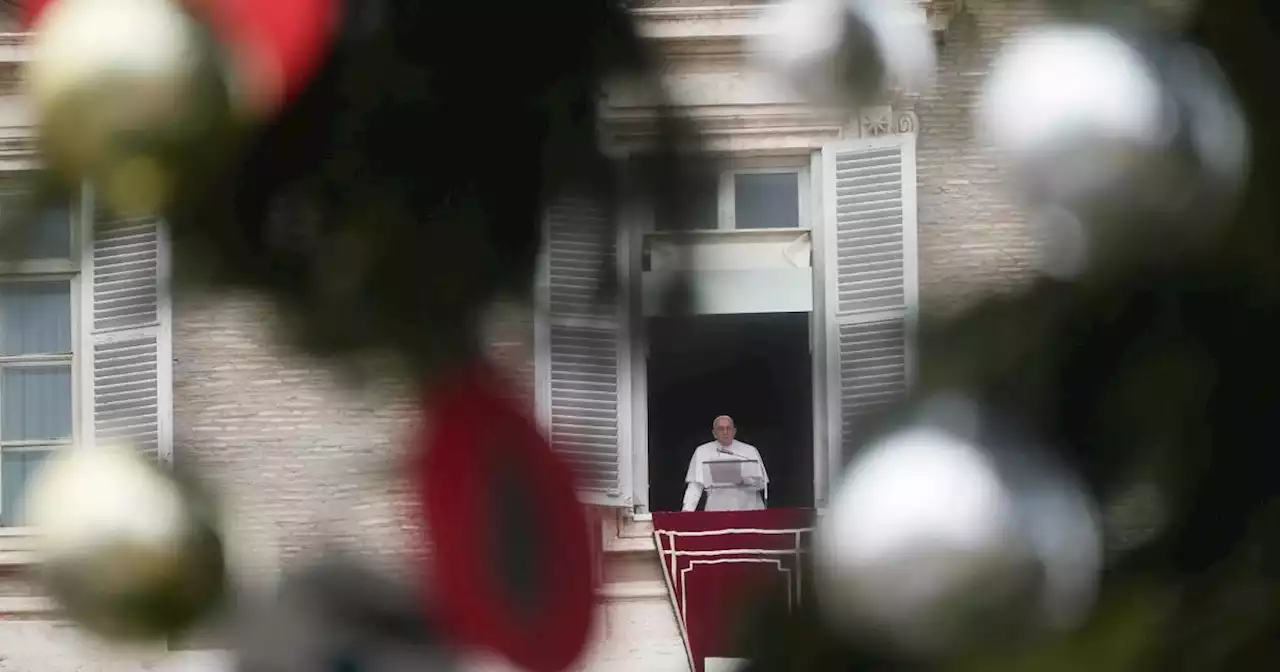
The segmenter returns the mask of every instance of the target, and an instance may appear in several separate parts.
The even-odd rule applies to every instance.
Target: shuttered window
[[[562,199],[549,208],[545,224],[545,241],[536,344],[537,396],[540,419],[555,449],[574,469],[584,501],[607,506],[631,506],[629,425],[630,351],[625,326],[625,301],[611,303],[598,301],[599,290],[611,274],[620,274],[618,238],[605,213],[586,200]]]
[[[823,247],[828,431],[835,466],[842,447],[868,417],[905,396],[912,373],[911,331],[918,298],[917,280],[915,136],[901,135],[844,142],[826,147],[823,152]]]
[[[115,220],[94,208],[92,190],[87,188],[78,202],[63,209],[50,209],[34,219],[17,257],[0,260],[0,526],[22,527],[27,524],[24,507],[28,484],[51,453],[77,443],[126,442],[160,462],[171,459],[171,376],[169,304],[160,280],[166,272],[162,229],[155,220]],[[25,194],[0,188],[0,218],[24,201]]]
[[[91,410],[92,439],[97,443],[126,442],[164,464],[172,459],[171,334],[169,300],[161,279],[167,274],[163,229],[156,219],[118,219],[95,207],[91,253],[88,257],[89,296],[82,314],[88,319],[92,362],[86,394]]]

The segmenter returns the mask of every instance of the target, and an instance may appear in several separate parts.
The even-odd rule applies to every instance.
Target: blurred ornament
[[[878,633],[902,653],[913,656],[935,656],[982,640],[994,633],[1007,640],[1048,628],[1063,629],[1078,625],[1092,604],[1102,560],[1099,523],[1087,496],[1072,476],[1052,462],[1047,453],[1017,439],[1017,434],[992,423],[990,415],[965,398],[940,395],[923,406],[915,424],[877,439],[856,458],[835,495],[829,514],[820,522],[815,544],[819,605],[833,626],[852,638],[861,633]]]
[[[1146,12],[1147,21],[1159,29],[1174,32],[1180,32],[1185,30],[1201,7],[1201,0],[1142,0],[1141,5]]]
[[[1037,262],[1038,269],[1047,276],[1063,280],[1077,278],[1089,268],[1089,231],[1083,222],[1072,212],[1062,207],[1050,205],[1030,212],[1028,224],[1033,237],[1040,242],[1041,254]]]
[[[1114,195],[1127,187],[1126,177],[1145,168],[1146,152],[1165,148],[1171,135],[1168,103],[1156,72],[1142,55],[1122,37],[1101,27],[1057,26],[1037,30],[1013,39],[999,54],[980,96],[979,123],[980,135],[1011,163],[1010,173],[1025,184],[1034,199],[1073,205],[1079,200]]]
[[[453,653],[445,647],[421,602],[416,586],[376,573],[352,558],[332,555],[288,573],[275,594],[245,603],[233,628],[237,672],[405,672],[427,670],[442,672],[456,668]]]
[[[49,166],[72,186],[85,178],[92,179],[103,199],[116,212],[127,217],[155,214],[171,202],[183,163],[207,151],[209,143],[222,143],[232,122],[220,54],[206,31],[174,0],[59,0],[46,6],[35,19],[32,52],[26,80],[38,124],[42,151]]]
[[[1248,132],[1237,102],[1211,58],[1188,45],[1170,44],[1149,36],[1127,35],[1099,26],[1057,25],[1037,29],[1012,39],[999,54],[981,93],[977,121],[979,137],[998,152],[1014,182],[1035,207],[1065,209],[1086,224],[1090,265],[1098,263],[1100,256],[1131,249],[1131,244],[1115,245],[1121,238],[1149,243],[1153,234],[1172,251],[1181,251],[1209,239],[1233,206],[1245,179],[1248,160]]]
[[[269,3],[258,0],[187,0],[188,4],[209,21],[214,32],[232,55],[235,74],[241,84],[232,88],[242,94],[242,104],[246,112],[257,119],[277,112],[303,90],[328,55],[343,16],[339,0],[273,0]]]
[[[821,104],[855,107],[880,101],[888,91],[895,89],[905,93],[919,93],[932,83],[936,62],[934,39],[923,9],[911,0],[782,0],[767,8],[760,19],[761,32],[754,41],[753,55],[759,68],[775,74],[796,87],[800,93]]]
[[[72,449],[54,458],[40,473],[28,496],[33,525],[41,531],[39,554],[41,576],[48,590],[73,620],[101,636],[119,640],[157,639],[182,633],[219,606],[225,591],[225,566],[222,544],[210,501],[195,488],[178,480],[128,446],[101,445]]]
[[[21,22],[24,29],[30,31],[40,16],[47,7],[56,0],[23,0],[22,7]]]
[[[584,654],[593,622],[595,591],[591,541],[586,513],[579,501],[571,472],[552,451],[534,423],[496,373],[483,365],[438,385],[422,439],[422,453],[415,471],[426,515],[432,599],[449,634],[462,644],[495,651],[529,672],[557,672],[568,668]]]

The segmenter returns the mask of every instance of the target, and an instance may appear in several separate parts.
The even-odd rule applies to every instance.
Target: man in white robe
[[[728,416],[719,416],[713,422],[713,434],[715,440],[699,446],[691,458],[686,477],[687,487],[683,502],[682,511],[695,511],[703,493],[708,490],[706,463],[717,460],[752,460],[759,464],[759,476],[748,475],[738,487],[717,487],[709,489],[705,511],[736,511],[766,509],[768,477],[760,453],[754,446],[736,441],[736,429],[733,419]]]

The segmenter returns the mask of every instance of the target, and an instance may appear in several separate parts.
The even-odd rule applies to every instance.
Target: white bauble
[[[905,431],[873,446],[851,468],[818,531],[815,546],[819,601],[838,627],[851,630],[865,628],[885,633],[895,644],[913,652],[933,652],[961,635],[943,621],[956,620],[944,607],[963,599],[978,585],[990,585],[1032,563],[1030,549],[1012,546],[1018,542],[1011,494],[1005,490],[987,456],[947,434],[930,428]]]
[[[1097,522],[1087,498],[1072,479],[1032,452],[991,450],[981,446],[970,428],[926,422],[887,435],[867,447],[854,461],[836,491],[829,512],[820,523],[814,543],[819,605],[833,626],[851,636],[871,632],[911,655],[932,656],[996,630],[1011,638],[1043,628],[1068,628],[1078,623],[1092,603],[1102,556]]]
[[[851,107],[879,103],[886,93],[895,89],[905,93],[919,93],[932,83],[936,65],[936,53],[932,33],[922,8],[909,0],[783,0],[768,7],[760,19],[760,29],[753,41],[751,52],[756,65],[764,71],[774,74],[802,95],[819,104]]]
[[[1250,156],[1250,130],[1242,110],[1224,74],[1210,54],[1202,49],[1189,45],[1179,45],[1166,56],[1169,87],[1179,102],[1184,122],[1187,150],[1191,152],[1206,188],[1201,191],[1209,196],[1225,197],[1228,202],[1239,193],[1247,179]]]
[[[230,114],[221,77],[221,62],[205,30],[174,0],[60,0],[49,5],[36,21],[25,81],[40,132],[41,149],[49,166],[72,183],[88,176],[94,179],[104,199],[123,214],[153,214],[169,202],[173,188],[171,156],[204,140]]]
[[[50,593],[76,622],[109,639],[157,639],[185,630],[219,604],[225,587],[224,557],[213,514],[204,498],[169,475],[128,445],[99,445],[74,448],[52,458],[34,480],[27,500],[32,523],[40,532],[38,551],[41,575]]]
[[[977,119],[979,136],[1009,164],[1010,172],[1039,200],[1074,202],[1121,180],[1151,151],[1164,149],[1172,135],[1174,118],[1156,72],[1140,52],[1119,35],[1103,28],[1065,25],[1037,29],[1011,39],[1000,52],[980,93]]]
[[[1137,255],[1160,259],[1198,249],[1221,229],[1217,226],[1234,205],[1247,175],[1249,133],[1237,102],[1211,57],[1189,46],[1153,38],[1124,35],[1099,26],[1051,25],[1015,37],[1001,50],[982,89],[975,118],[978,136],[1003,161],[1009,179],[1042,222],[1078,222],[1084,227],[1063,237],[1041,230],[1047,256],[1083,257],[1087,263],[1051,264],[1078,268],[1073,274],[1102,265],[1131,263]],[[1063,239],[1072,242],[1070,250],[1058,249]],[[1084,247],[1076,245],[1083,233]]]

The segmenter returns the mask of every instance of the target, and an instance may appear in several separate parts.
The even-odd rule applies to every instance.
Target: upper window
[[[76,355],[75,294],[79,282],[74,261],[74,221],[69,208],[43,211],[22,235],[17,249],[0,262],[0,526],[25,526],[24,500],[30,479],[52,452],[72,443],[74,432],[74,359]],[[21,197],[10,185],[0,185],[0,218],[16,216]]]
[[[768,172],[734,173],[728,182],[733,206],[728,213],[728,225],[722,228],[746,229],[797,228],[801,226],[800,197],[800,174],[796,171]]]
[[[707,178],[694,185],[688,201],[691,219],[690,228],[697,230],[729,230],[807,228],[804,218],[804,202],[801,185],[806,184],[805,170],[797,168],[743,168],[730,170]],[[666,213],[657,212],[654,218],[654,229],[658,231],[670,231],[679,229],[676,219]]]

